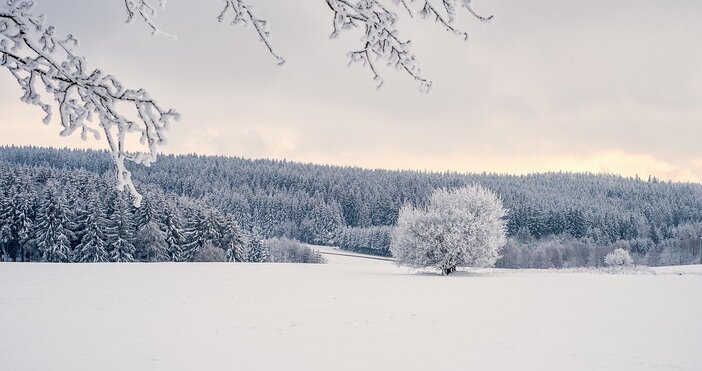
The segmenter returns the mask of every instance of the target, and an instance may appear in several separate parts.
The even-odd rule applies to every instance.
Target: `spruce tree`
[[[186,261],[186,257],[183,248],[184,239],[183,235],[183,231],[179,217],[175,209],[175,206],[169,203],[165,208],[163,225],[166,236],[165,240],[167,247],[167,252],[168,260],[178,262]]]
[[[74,255],[74,261],[79,262],[107,262],[111,260],[107,244],[103,236],[104,222],[104,217],[101,210],[96,208],[89,213],[85,222],[86,227],[80,244],[76,247]]]
[[[151,199],[151,194],[144,192],[144,196],[140,207],[135,209],[133,213],[135,216],[135,227],[137,231],[138,231],[151,222],[157,220],[157,215],[156,208]]]
[[[222,239],[222,222],[218,213],[211,209],[204,207],[204,205],[196,205],[197,209],[190,216],[185,233],[186,244],[184,248],[189,261],[197,252],[197,251],[209,243],[214,244],[220,244]]]
[[[135,261],[135,248],[131,241],[133,240],[134,229],[133,218],[128,205],[124,199],[122,194],[117,194],[111,205],[112,213],[107,229],[107,233],[112,261],[117,262],[131,262]]]
[[[136,256],[139,261],[150,262],[161,262],[171,260],[168,253],[167,234],[160,230],[156,222],[152,220],[140,228],[137,232],[135,240],[135,245],[137,253]]]
[[[263,262],[269,262],[269,254],[268,247],[261,237],[260,233],[255,229],[252,233],[252,235],[248,241],[247,246],[246,253],[248,262],[258,263]]]
[[[245,245],[243,232],[234,218],[231,215],[227,217],[224,234],[222,241],[222,245],[226,252],[228,262],[240,262],[244,261],[244,249]]]
[[[35,240],[41,256],[41,260],[45,262],[69,262],[71,254],[71,247],[69,239],[71,233],[66,227],[69,222],[62,197],[58,192],[53,184],[49,184],[44,191],[38,216],[37,231],[35,235]]]

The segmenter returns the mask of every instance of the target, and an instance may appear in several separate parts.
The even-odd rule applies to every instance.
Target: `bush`
[[[273,238],[265,241],[269,251],[269,261],[277,263],[325,263],[325,259],[318,252],[303,244],[297,241],[286,238]]]
[[[605,264],[609,267],[627,267],[632,265],[633,261],[629,253],[625,250],[621,248],[617,248],[605,257]]]
[[[438,189],[433,192],[426,208],[417,208],[406,204],[400,211],[397,226],[392,234],[391,251],[397,259],[398,264],[416,268],[437,268],[445,275],[455,272],[457,266],[491,267],[499,257],[498,253],[506,241],[506,231],[504,218],[506,214],[501,202],[494,193],[480,186],[472,186],[452,190]]]
[[[224,250],[209,243],[197,250],[193,258],[193,262],[226,262],[227,260],[226,254]]]

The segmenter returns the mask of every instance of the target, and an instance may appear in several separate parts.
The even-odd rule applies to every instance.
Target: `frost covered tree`
[[[609,267],[625,267],[630,266],[634,263],[628,251],[621,248],[617,248],[610,253],[605,256],[604,260],[605,264]]]
[[[445,275],[452,273],[460,266],[483,267],[492,266],[499,257],[499,251],[506,242],[506,229],[504,217],[507,213],[498,197],[492,192],[480,186],[475,185],[451,190],[445,189],[438,189],[433,192],[425,207],[404,206],[400,211],[397,225],[392,235],[391,251],[397,259],[398,264],[414,268],[434,268],[439,270]]]
[[[89,67],[86,58],[75,52],[79,41],[71,34],[64,34],[45,22],[45,16],[34,13],[35,0],[5,0],[0,7],[0,66],[5,67],[13,76],[23,92],[21,101],[40,107],[46,114],[43,122],[50,123],[54,111],[58,111],[63,137],[79,132],[84,140],[90,137],[105,140],[114,164],[117,188],[131,192],[134,205],[139,207],[142,197],[133,183],[124,161],[130,161],[148,166],[155,160],[160,146],[166,143],[165,133],[173,121],[179,119],[179,114],[172,109],[165,109],[143,89],[128,88],[110,73]],[[455,26],[459,8],[483,22],[491,20],[493,16],[483,17],[474,11],[470,0],[326,0],[322,3],[329,9],[332,20],[331,38],[338,37],[341,33],[358,30],[361,35],[359,48],[349,51],[350,63],[358,63],[368,68],[379,88],[383,83],[381,68],[382,63],[407,74],[419,84],[420,90],[428,92],[433,84],[422,72],[409,40],[402,38],[398,26],[403,14],[407,18],[421,17],[433,20],[448,32],[464,39],[469,35]],[[279,65],[286,61],[273,46],[269,22],[258,15],[253,6],[254,0],[226,0],[217,17],[218,22],[250,27]],[[128,23],[140,19],[150,28],[153,35],[165,34],[154,21],[158,11],[166,6],[167,0],[124,0]],[[128,148],[133,143],[132,136],[139,140],[140,149]]]
[[[121,194],[116,194],[111,205],[111,212],[109,216],[110,222],[106,230],[107,239],[109,243],[111,257],[113,262],[132,262],[136,260],[135,257],[136,249],[132,243],[134,232],[134,226],[133,217]]]
[[[227,255],[225,251],[221,248],[215,246],[209,242],[196,251],[193,257],[192,261],[197,262],[227,262]]]
[[[222,240],[224,246],[222,246],[226,253],[227,261],[232,262],[244,262],[244,254],[245,242],[243,232],[236,221],[232,216],[229,216],[225,223],[225,229],[224,236]]]
[[[25,247],[31,236],[34,225],[32,219],[33,210],[34,206],[27,191],[13,190],[14,196],[7,198],[4,204],[0,204],[0,225],[7,226],[8,230],[4,234],[5,241],[4,245],[8,256],[18,260],[25,261],[26,255]]]
[[[107,243],[103,234],[104,228],[104,221],[105,217],[102,213],[101,209],[96,207],[89,213],[85,222],[86,229],[82,237],[80,244],[75,247],[73,262],[88,262],[92,263],[103,262],[109,262],[111,259]]]
[[[184,233],[186,243],[184,249],[188,260],[192,259],[197,252],[208,243],[215,244],[219,244],[222,238],[221,228],[222,224],[220,215],[211,210],[206,210],[199,204],[190,217]]]
[[[139,261],[154,262],[162,262],[170,260],[168,252],[168,245],[166,241],[167,237],[166,233],[160,230],[155,221],[149,221],[138,230],[135,237],[135,242],[136,256]]]
[[[180,117],[174,110],[162,108],[144,89],[128,89],[114,76],[99,69],[90,69],[85,58],[75,52],[78,41],[72,34],[60,35],[54,27],[45,24],[45,16],[34,14],[34,0],[6,0],[4,5],[0,6],[0,66],[4,67],[13,75],[23,92],[21,101],[40,107],[45,113],[44,123],[49,124],[56,109],[62,128],[60,135],[67,136],[78,131],[83,139],[90,137],[99,140],[104,136],[114,163],[118,190],[129,189],[136,207],[141,203],[141,197],[131,179],[131,172],[124,166],[127,160],[149,166],[155,159],[159,146],[165,143],[165,132],[172,121]],[[140,150],[128,150],[127,145],[131,133],[137,135],[139,143],[144,147]],[[132,107],[126,111],[124,106]]]
[[[0,249],[2,252],[2,261],[10,261],[11,253],[10,249],[12,237],[12,233],[9,224],[4,224],[0,229]]]
[[[178,215],[173,205],[167,204],[164,214],[164,231],[166,235],[165,241],[167,245],[168,257],[170,261],[178,262],[187,261],[183,247],[184,242],[183,229]]]
[[[137,231],[143,228],[143,227],[157,219],[156,211],[152,200],[144,199],[141,206],[134,212],[135,216],[135,226]]]
[[[257,263],[264,262],[268,262],[270,257],[268,247],[265,242],[260,236],[255,229],[247,242],[246,251],[245,253],[247,262]]]
[[[41,207],[38,214],[37,232],[35,239],[41,258],[42,262],[70,262],[71,258],[70,230],[66,228],[69,222],[63,200],[60,194],[50,185],[44,192]]]

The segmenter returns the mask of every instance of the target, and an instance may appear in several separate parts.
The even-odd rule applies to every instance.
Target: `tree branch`
[[[125,167],[125,160],[149,166],[157,157],[158,147],[166,142],[165,133],[172,121],[179,119],[179,114],[171,109],[164,109],[142,89],[126,89],[116,78],[97,69],[90,71],[86,68],[85,59],[76,55],[72,49],[79,43],[71,34],[64,39],[56,39],[54,27],[44,27],[42,16],[32,16],[33,2],[29,0],[7,0],[8,10],[0,13],[0,66],[7,68],[17,81],[24,93],[20,100],[26,103],[39,106],[46,114],[44,121],[48,125],[52,116],[52,105],[44,101],[37,85],[42,86],[58,107],[63,137],[80,130],[82,139],[86,140],[89,135],[98,140],[104,134],[116,168],[117,188],[121,190],[128,189],[133,197],[134,204],[138,206],[141,198],[131,179],[131,174]],[[132,133],[140,135],[139,142],[147,148],[141,151],[127,151],[127,136]],[[125,103],[131,105],[136,112],[137,120],[130,120],[117,106]]]

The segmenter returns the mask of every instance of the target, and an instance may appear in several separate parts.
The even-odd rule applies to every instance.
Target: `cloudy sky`
[[[360,33],[349,33],[330,41],[331,13],[323,1],[250,0],[259,14],[270,21],[276,49],[288,62],[279,68],[251,30],[218,25],[215,19],[222,2],[218,0],[171,0],[157,20],[163,29],[179,38],[151,37],[141,23],[126,25],[122,0],[40,0],[38,9],[62,33],[74,33],[81,41],[80,51],[92,66],[113,73],[130,87],[146,87],[163,105],[177,109],[184,117],[171,131],[164,152],[213,154],[395,169],[415,169],[521,173],[552,171],[592,171],[702,182],[702,7],[700,0],[602,0],[580,1],[546,0],[473,0],[475,9],[484,14],[495,14],[495,22],[485,25],[460,12],[457,25],[471,34],[466,43],[427,20],[402,20],[400,37],[411,39],[425,75],[435,81],[431,94],[421,94],[412,80],[395,70],[385,70],[386,85],[377,91],[368,70],[357,66],[347,67],[347,52],[359,44]],[[19,102],[20,90],[7,71],[0,71],[0,144],[24,144],[102,148],[103,144],[58,137],[59,124],[41,125],[42,111]]]

